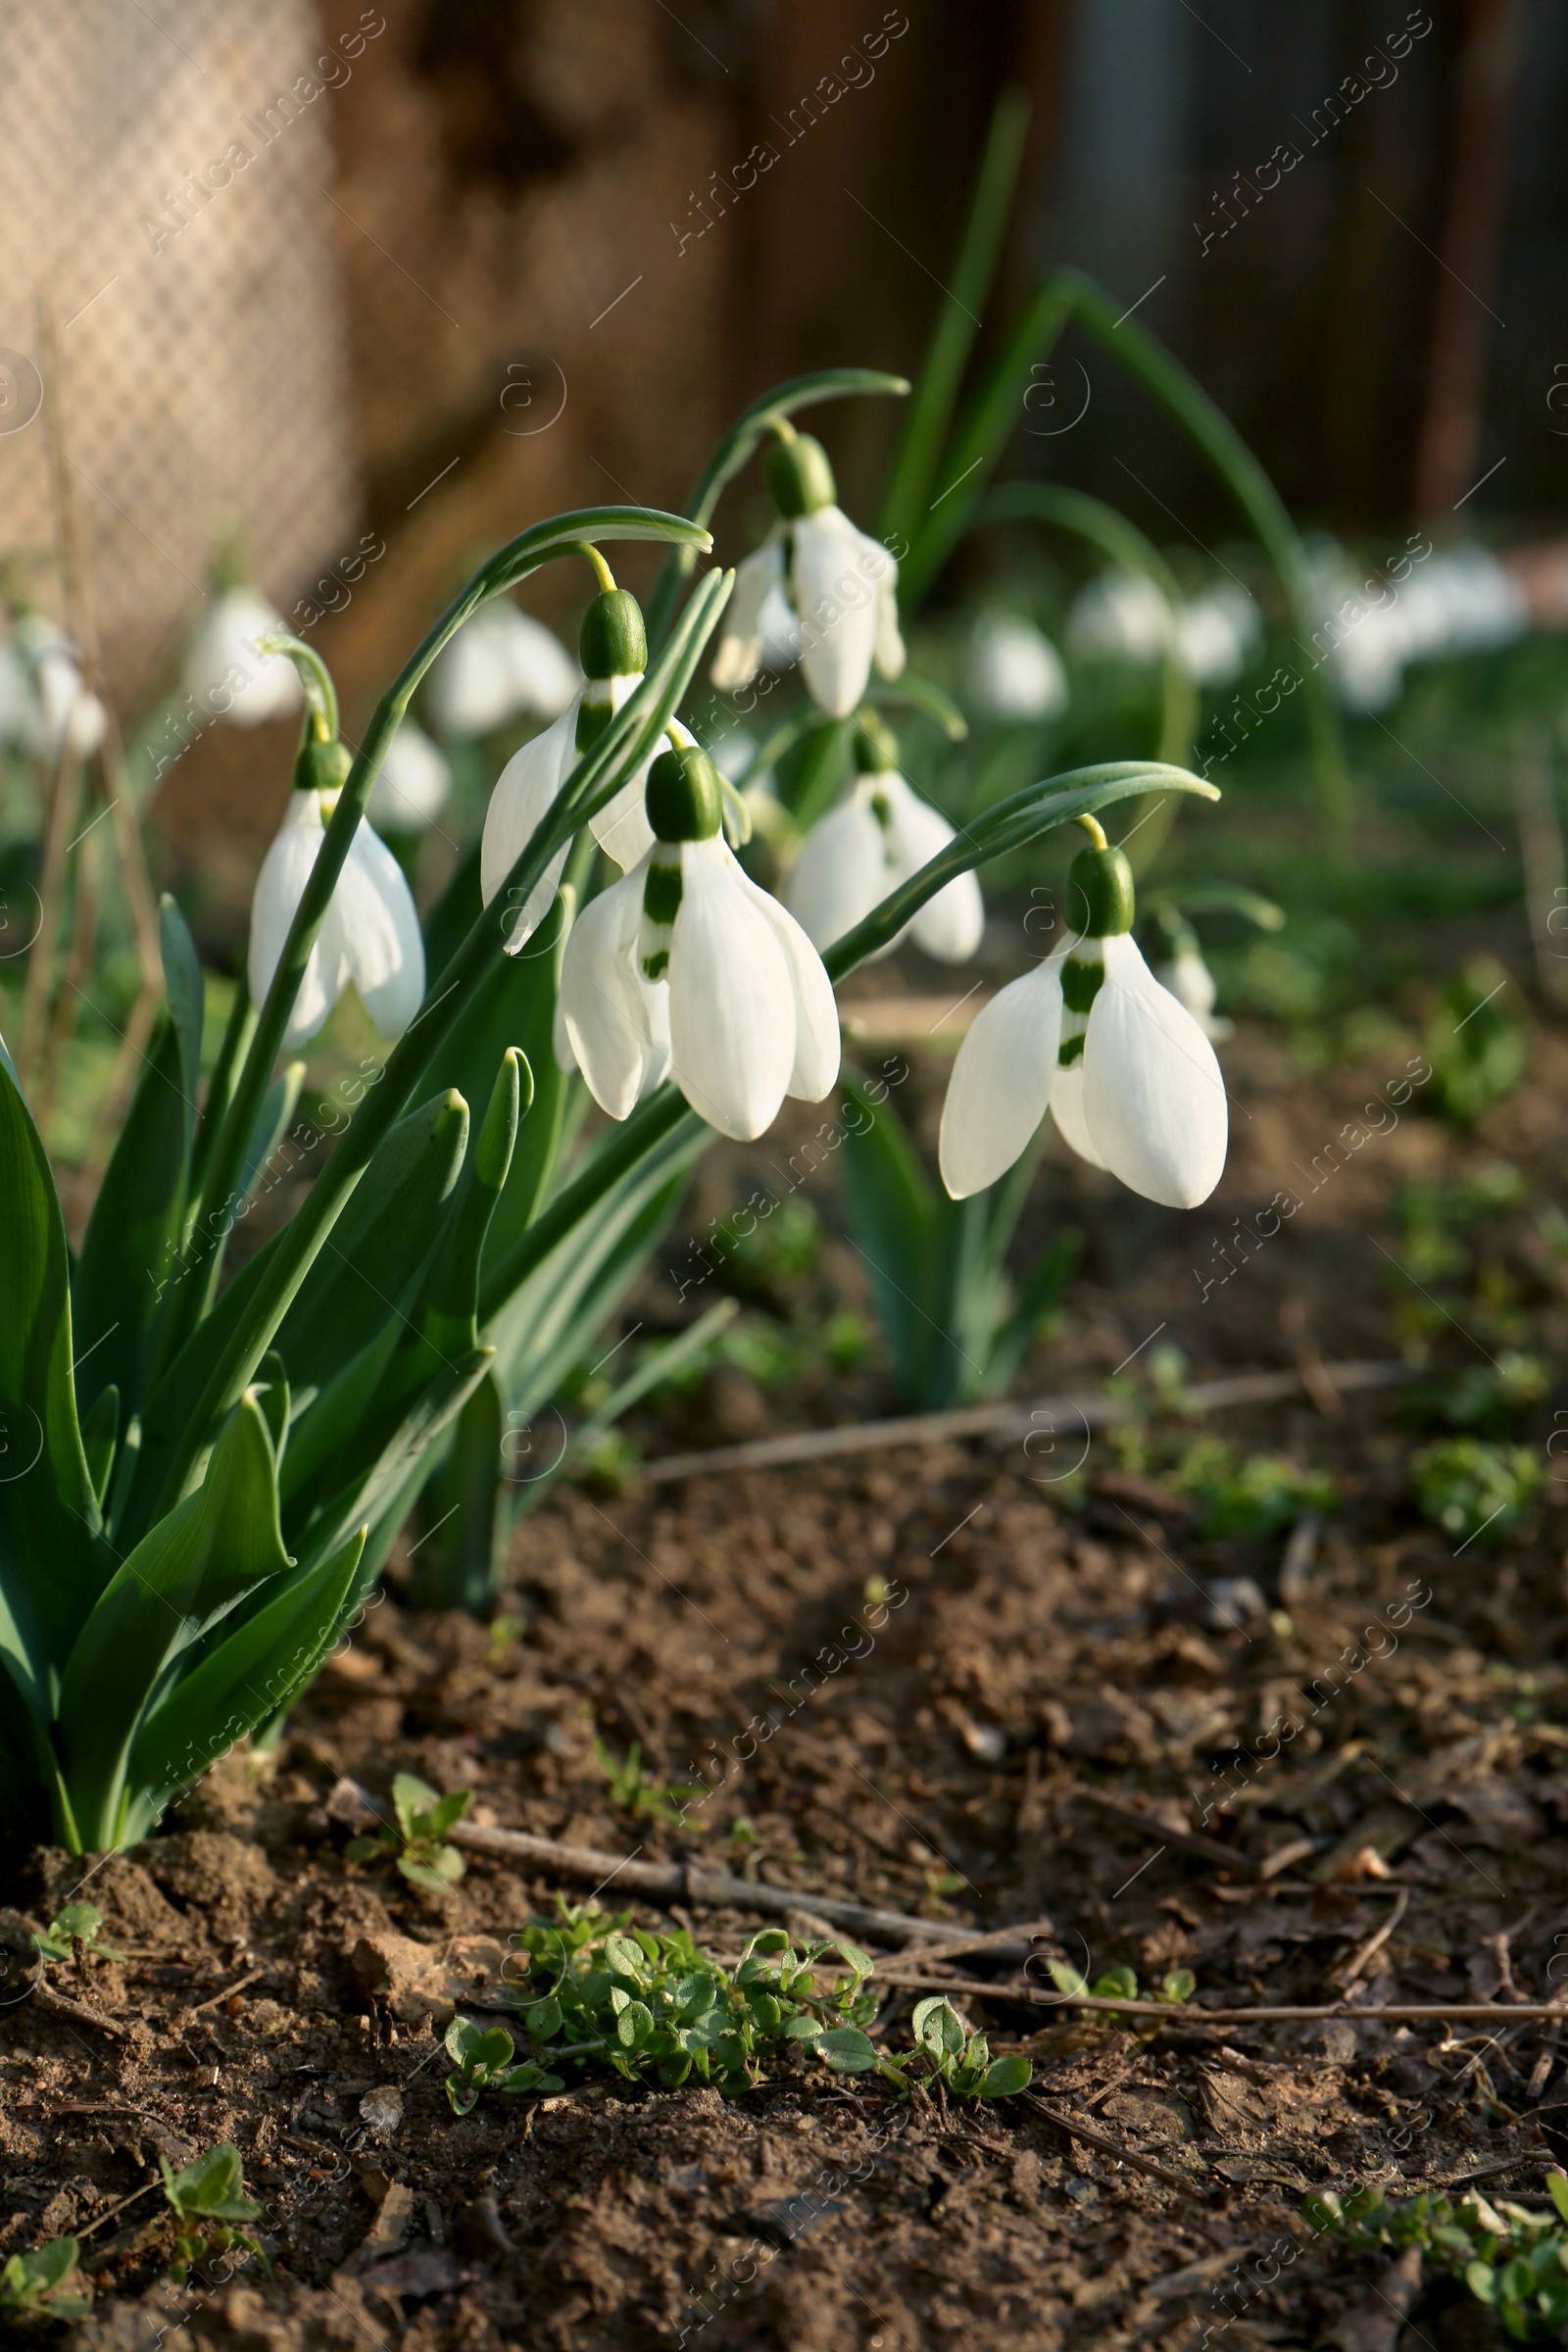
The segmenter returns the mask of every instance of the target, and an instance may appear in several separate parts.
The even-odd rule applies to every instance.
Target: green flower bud
[[[579,633],[579,657],[584,672],[590,679],[641,674],[647,666],[647,646],[643,614],[635,597],[629,591],[617,588],[597,594],[585,612]]]
[[[766,486],[780,516],[789,521],[837,504],[836,484],[830,463],[820,443],[809,435],[799,435],[788,441],[776,441],[767,452],[763,467]]]
[[[645,807],[649,822],[658,840],[674,843],[710,839],[719,832],[722,803],[719,779],[710,758],[698,746],[663,752],[651,765],[645,793]]]
[[[869,710],[862,710],[858,716],[853,747],[854,765],[859,774],[880,773],[899,769],[899,746],[897,738],[878,714]]]
[[[1107,847],[1084,849],[1072,860],[1067,879],[1066,920],[1071,930],[1094,939],[1130,932],[1135,918],[1134,879],[1129,861],[1121,849]]]
[[[354,756],[349,747],[340,740],[318,741],[308,731],[296,755],[292,778],[293,789],[299,790],[337,793],[346,781],[352,767]]]

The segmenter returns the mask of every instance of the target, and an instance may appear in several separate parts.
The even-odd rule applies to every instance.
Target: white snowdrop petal
[[[772,536],[740,563],[710,674],[713,686],[724,693],[747,687],[756,673],[761,657],[761,614],[770,593],[777,589],[782,579],[782,544],[776,536]]]
[[[638,1102],[655,1051],[646,990],[636,970],[635,958],[646,868],[639,867],[591,901],[575,920],[564,949],[561,986],[561,1016],[570,1051],[595,1101],[611,1118],[624,1120]]]
[[[642,859],[654,846],[654,834],[646,816],[644,798],[649,768],[665,746],[662,737],[620,789],[589,821],[595,840],[627,872]],[[642,681],[642,673],[614,676],[609,681],[611,709],[616,713]],[[671,727],[683,743],[691,741],[683,728]]]
[[[918,947],[939,960],[962,962],[976,952],[984,932],[984,906],[977,877],[972,872],[956,877],[925,904],[908,927]],[[911,877],[952,843],[955,829],[939,811],[913,792],[901,774],[891,773],[872,778],[873,789],[883,793],[888,810],[896,879],[900,883]]]
[[[246,973],[252,1000],[260,1007],[271,985],[289,931],[325,833],[315,792],[291,793],[283,821],[264,859],[253,894]],[[324,921],[299,988],[284,1043],[294,1047],[315,1035],[326,1018],[342,989],[335,927]]]
[[[1120,935],[1103,941],[1105,978],[1090,1012],[1084,1052],[1084,1112],[1095,1143],[1112,1174],[1145,1197],[1171,1207],[1191,1208],[1205,1200],[1218,1182],[1226,1156],[1228,1122],[1225,1089],[1213,1048],[1195,1018],[1154,979],[1131,935]]]
[[[581,670],[562,643],[548,627],[505,599],[493,607],[498,640],[512,693],[512,714],[532,715],[554,720],[573,700],[582,685]]]
[[[1058,956],[1004,987],[978,1014],[959,1047],[944,1105],[939,1138],[939,1165],[947,1191],[954,1200],[966,1198],[996,1181],[1020,1157],[1053,1101],[1063,1009]]]
[[[415,1016],[424,994],[424,955],[417,914],[407,880],[394,855],[362,817],[333,894],[332,910],[339,920],[348,974],[378,1033],[392,1039],[401,1036]]]
[[[872,549],[886,566],[877,578],[876,632],[873,654],[875,667],[883,678],[890,681],[897,679],[905,669],[906,655],[899,621],[897,598],[897,565],[890,554],[876,542],[862,536],[862,546]]]
[[[1065,671],[1054,646],[1034,624],[1014,614],[1000,612],[983,615],[971,630],[966,662],[966,691],[977,715],[994,724],[1038,722],[1057,714],[1068,706],[1069,692]]]
[[[443,735],[466,739],[488,733],[506,723],[514,710],[514,684],[506,647],[489,608],[481,608],[459,631],[436,660],[426,692],[431,720]]]
[[[575,760],[576,702],[549,728],[522,747],[508,763],[496,785],[487,809],[481,849],[481,896],[487,907],[505,886],[508,875],[551,807]],[[509,953],[516,954],[544,918],[554,901],[570,843],[564,844],[525,900],[515,920],[508,925],[506,944]]]
[[[786,880],[784,903],[818,951],[830,947],[863,919],[893,885],[896,877],[889,861],[887,839],[865,796],[858,789],[808,831]]]
[[[791,524],[794,601],[803,629],[802,668],[810,696],[830,717],[850,716],[863,698],[878,638],[878,572],[868,567],[867,547],[885,564],[891,561],[875,543],[868,541],[837,507],[827,507]]]
[[[1057,1069],[1051,1102],[1052,1118],[1061,1137],[1075,1154],[1096,1168],[1105,1169],[1106,1165],[1090,1133],[1084,1109],[1084,1065],[1080,1057]]]
[[[788,954],[769,916],[754,903],[740,869],[721,838],[682,845],[682,898],[673,927],[668,978],[672,1074],[690,1104],[707,1122],[735,1140],[754,1140],[771,1123],[789,1087],[797,1056],[797,1006]]]
[[[787,957],[795,1000],[797,1021],[794,1061],[786,1091],[792,1099],[814,1102],[822,1100],[838,1080],[841,1050],[839,1014],[832,985],[817,950],[802,925],[784,906],[746,876],[737,861],[734,871],[771,925]]]

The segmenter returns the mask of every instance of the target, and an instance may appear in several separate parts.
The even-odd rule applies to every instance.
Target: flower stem
[[[1098,850],[1104,850],[1107,846],[1106,836],[1097,817],[1087,812],[1080,811],[1073,820],[1084,828],[1089,837],[1094,848]]]
[[[614,577],[608,564],[597,547],[590,542],[583,542],[576,551],[589,563],[595,573],[601,592],[613,592],[616,586]]]
[[[317,741],[334,742],[339,734],[339,708],[333,680],[319,654],[290,633],[277,631],[257,638],[257,650],[266,655],[285,655],[296,667],[309,709],[309,721]]]

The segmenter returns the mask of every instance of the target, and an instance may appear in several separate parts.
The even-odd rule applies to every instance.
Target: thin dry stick
[[[650,1484],[744,1469],[781,1467],[836,1456],[943,1440],[984,1437],[1002,1450],[1041,1434],[1068,1437],[1129,1420],[1134,1408],[1127,1400],[1089,1393],[1042,1397],[1033,1403],[1005,1400],[946,1411],[798,1432],[694,1453],[662,1457],[641,1465],[640,1477]],[[1198,1385],[1184,1392],[1184,1401],[1194,1412],[1276,1401],[1300,1394],[1305,1384],[1298,1369],[1264,1371]],[[1339,1394],[1398,1385],[1417,1376],[1404,1363],[1354,1361],[1321,1367]]]
[[[1342,1970],[1336,1972],[1331,1980],[1347,1990],[1359,1979],[1374,1956],[1391,1937],[1402,1919],[1408,1906],[1409,1890],[1401,1886],[1390,1917],[1356,1950]]]
[[[34,1099],[34,1117],[41,1131],[47,1129],[61,1078],[65,1054],[76,1026],[77,1010],[92,970],[97,938],[102,890],[103,858],[102,837],[91,822],[76,861],[71,944],[60,985],[56,995]]]
[[[29,1077],[42,1046],[44,1027],[53,993],[65,885],[68,848],[79,807],[82,766],[71,748],[68,730],[52,774],[46,807],[44,850],[38,891],[40,908],[39,927],[28,958],[23,998],[17,1063],[24,1080]]]
[[[1032,2096],[1029,2103],[1053,2125],[1070,2136],[1112,2156],[1119,2162],[1174,2187],[1190,2189],[1199,2184],[1166,2169],[1153,2160],[1122,2144],[1049,2104],[1037,2096]]]
[[[1258,1879],[1262,1874],[1262,1865],[1255,1859],[1200,1833],[1173,1827],[1141,1805],[1086,1785],[1073,1790],[1071,1795],[1138,1828],[1147,1835],[1206,1860],[1213,1867],[1226,1869],[1245,1879]]]

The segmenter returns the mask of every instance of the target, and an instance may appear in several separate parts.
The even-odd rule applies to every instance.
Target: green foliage
[[[471,1800],[471,1791],[462,1790],[442,1795],[414,1774],[398,1773],[392,1785],[395,1824],[383,1824],[374,1834],[353,1839],[345,1850],[354,1861],[394,1856],[400,1875],[424,1891],[444,1895],[464,1877],[466,1866],[462,1853],[445,1839],[448,1832],[466,1813]]]
[[[1519,1522],[1543,1483],[1544,1472],[1538,1456],[1526,1446],[1502,1446],[1468,1435],[1438,1442],[1411,1454],[1410,1469],[1417,1501],[1422,1513],[1457,1544],[1477,1540],[1494,1543]]]
[[[171,2272],[176,2283],[183,2283],[191,2269],[199,2263],[236,2247],[259,2258],[270,2277],[270,2266],[260,2241],[236,2225],[257,2219],[263,2209],[243,2194],[242,2166],[237,2148],[224,2142],[175,2173],[163,2153],[159,2157],[166,2197],[174,2217],[174,2259]]]
[[[1070,1999],[1094,1998],[1135,2000],[1140,1997],[1139,1979],[1132,1969],[1122,1964],[1101,1973],[1092,1982],[1067,1961],[1053,1958],[1047,1961],[1048,1971],[1058,1989]],[[1198,1984],[1192,1971],[1180,1969],[1166,1972],[1155,1988],[1145,1997],[1180,2006],[1191,1998]]]
[[[1516,1005],[1517,992],[1504,968],[1494,958],[1483,956],[1470,959],[1445,990],[1441,1006],[1428,1026],[1425,1049],[1433,1066],[1432,1099],[1445,1115],[1457,1125],[1472,1126],[1486,1108],[1509,1095],[1523,1076],[1527,1059],[1527,1039]]]
[[[771,1928],[752,1936],[740,1961],[729,1969],[701,1950],[684,1929],[662,1936],[630,1926],[628,1916],[562,1903],[556,1922],[533,1919],[513,1942],[527,1968],[529,1987],[516,1997],[533,2057],[515,2066],[512,2034],[455,2018],[445,2042],[457,2070],[446,2082],[454,2111],[466,2114],[486,2088],[506,2092],[559,2089],[564,2078],[551,2070],[572,2065],[610,2070],[629,2081],[656,2081],[668,2088],[692,2079],[734,2094],[761,2083],[766,2066],[792,2049],[814,2055],[835,2074],[878,2073],[906,2092],[912,2081],[940,2077],[957,2096],[1000,2097],[1026,2087],[1032,2071],[1025,2057],[991,2059],[984,2035],[970,2034],[942,1995],[915,2007],[914,2050],[899,2061],[882,2054],[872,2037],[876,2014],[870,1956],[844,1939],[797,1948],[785,1931]],[[832,1985],[817,1984],[821,1962],[835,1954],[844,1972]]]
[[[844,1080],[845,1107],[840,1161],[852,1238],[870,1274],[873,1300],[903,1402],[918,1409],[939,1409],[1004,1391],[1021,1366],[1039,1331],[1057,1305],[1077,1257],[1081,1237],[1073,1230],[1060,1234],[1015,1289],[1004,1261],[1032,1178],[1039,1148],[1026,1153],[999,1185],[956,1202],[927,1173],[882,1081],[871,1087],[852,1075]]]
[[[1550,1371],[1544,1358],[1515,1349],[1504,1349],[1492,1364],[1471,1364],[1442,1381],[1419,1387],[1407,1400],[1407,1411],[1418,1424],[1436,1421],[1452,1429],[1494,1438],[1506,1435],[1546,1394]]]
[[[73,1903],[64,1907],[53,1919],[42,1936],[33,1936],[34,1948],[46,1959],[64,1963],[77,1955],[116,1960],[122,1956],[97,1940],[103,1925],[102,1915],[92,1903]]]
[[[633,1740],[623,1762],[618,1763],[602,1739],[596,1736],[593,1743],[595,1758],[606,1777],[610,1801],[634,1818],[685,1827],[690,1803],[707,1792],[702,1788],[686,1785],[654,1783],[643,1770],[641,1742]]]
[[[1408,2200],[1389,2200],[1383,2185],[1369,2186],[1345,2197],[1327,2190],[1305,2200],[1302,2216],[1314,2230],[1368,2254],[1418,2246],[1427,2262],[1463,2279],[1477,2300],[1493,2309],[1511,2338],[1524,2343],[1558,2342],[1568,2319],[1568,2175],[1553,2169],[1545,2177],[1555,2212],[1545,2215],[1503,2200],[1494,2204],[1474,2189],[1457,2199],[1424,2193]]]
[[[1199,1505],[1200,1533],[1206,1537],[1263,1537],[1287,1529],[1306,1511],[1325,1512],[1335,1506],[1336,1485],[1326,1472],[1303,1471],[1286,1459],[1260,1455],[1240,1456],[1234,1446],[1214,1438],[1201,1438],[1189,1448],[1176,1472],[1176,1482]]]
[[[91,2309],[90,2297],[73,2289],[71,2282],[77,2271],[79,2248],[75,2238],[56,2238],[35,2249],[12,2255],[0,2270],[0,2319],[27,2327],[80,2318]]]

